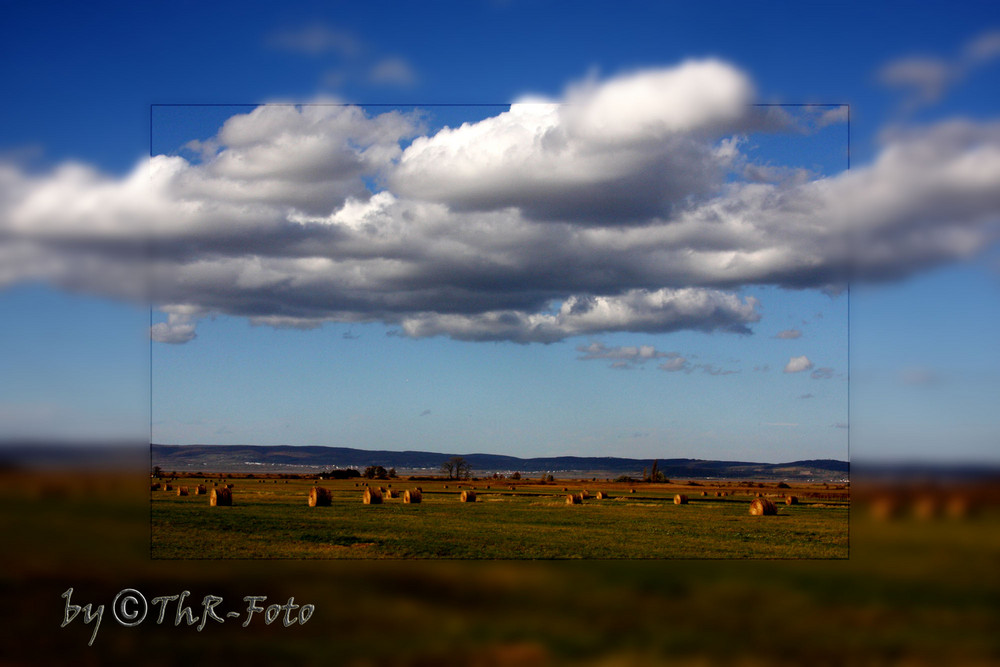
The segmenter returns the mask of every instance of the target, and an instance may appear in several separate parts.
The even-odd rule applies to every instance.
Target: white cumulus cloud
[[[791,357],[784,369],[784,373],[797,373],[807,371],[813,368],[814,364],[809,360],[807,356],[803,355],[804,356]]]

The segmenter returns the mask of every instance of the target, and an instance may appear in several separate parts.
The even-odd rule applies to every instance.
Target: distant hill
[[[438,472],[442,463],[456,454],[416,451],[390,451],[318,446],[185,445],[152,444],[151,449],[151,464],[166,471],[256,472],[314,472],[339,468],[362,468],[372,465],[394,468],[401,474],[433,474]],[[842,480],[849,476],[849,462],[829,459],[796,461],[776,464],[754,462],[689,459],[658,459],[658,470],[670,479],[743,478],[821,480]],[[481,476],[518,471],[528,476],[550,473],[559,476],[641,476],[644,468],[650,468],[653,460],[612,457],[577,457],[571,456],[524,458],[502,455],[474,453],[462,454],[476,475]]]

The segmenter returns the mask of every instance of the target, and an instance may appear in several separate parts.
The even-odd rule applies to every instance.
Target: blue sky
[[[466,452],[687,457],[773,461],[847,457],[848,385],[853,458],[997,459],[995,405],[1000,379],[998,284],[994,163],[1000,21],[987,3],[909,7],[778,5],[765,11],[739,2],[656,8],[633,2],[598,8],[516,1],[427,6],[302,4],[126,5],[23,4],[10,7],[0,34],[0,63],[7,99],[0,111],[0,160],[6,168],[2,204],[7,270],[0,272],[0,436],[108,438],[148,434],[152,372],[152,434],[157,442],[312,444]],[[661,228],[652,219],[616,221],[608,234],[668,233],[684,212],[704,227],[711,206],[743,201],[769,231],[785,229],[781,211],[818,195],[796,191],[791,169],[804,168],[806,182],[831,178],[844,193],[814,215],[818,225],[855,221],[859,279],[850,296],[852,382],[847,382],[847,294],[833,294],[839,265],[817,249],[833,245],[806,239],[776,265],[730,280],[699,265],[663,275],[642,252],[624,259],[596,243],[566,254],[581,270],[546,278],[549,267],[525,246],[507,247],[501,257],[527,269],[481,272],[452,255],[447,233],[414,237],[416,280],[465,299],[438,307],[384,305],[394,276],[350,290],[287,287],[314,274],[287,274],[275,292],[222,287],[191,264],[268,256],[252,244],[289,243],[288,226],[270,227],[270,218],[237,235],[216,220],[215,241],[170,226],[177,213],[166,210],[161,232],[141,220],[144,204],[129,199],[128,179],[156,178],[139,171],[153,137],[154,153],[202,162],[184,143],[214,138],[226,120],[252,108],[158,107],[150,123],[150,105],[336,101],[369,104],[440,105],[406,127],[380,128],[372,145],[389,152],[443,128],[498,118],[506,108],[464,106],[540,99],[601,111],[599,96],[620,81],[657,95],[635,72],[670,72],[709,57],[727,69],[691,75],[726,82],[729,97],[706,108],[741,108],[737,103],[850,103],[854,181],[843,179],[846,125],[755,129],[755,119],[741,115],[695,151],[714,149],[736,136],[739,158],[706,190],[679,169],[663,187],[682,182],[694,192]],[[408,173],[394,153],[354,181],[337,181],[341,195],[294,189],[281,195],[316,219],[332,213],[361,188],[448,209],[444,227],[488,257],[508,236],[502,231],[477,247],[457,226],[473,220],[489,231],[492,199],[522,206],[512,223],[541,240],[569,225],[552,253],[601,237],[604,221],[566,219],[565,191],[540,189],[533,199],[482,191],[479,181],[447,183],[417,154]],[[650,308],[647,296],[689,286],[719,299],[722,322],[687,319],[589,328],[558,317],[545,337],[473,318],[490,298],[523,317],[553,315],[574,298],[605,296]],[[961,167],[975,157],[987,160],[963,182],[960,171],[921,211],[881,211],[880,189],[928,178],[923,192],[936,185],[935,163]],[[748,183],[748,165],[781,181],[786,208],[721,194],[726,183]],[[153,318],[167,333],[149,349],[141,282],[166,277],[172,302],[157,300]],[[83,204],[36,214],[17,204],[23,191],[46,188]],[[150,234],[164,243],[165,274],[137,272]],[[106,202],[119,206],[132,229],[100,238]],[[200,206],[232,204],[230,182],[204,180],[214,191]],[[369,106],[356,132],[372,137],[374,121],[390,107]],[[796,239],[812,218],[805,213],[776,239]],[[217,150],[237,156],[239,139],[219,134]],[[468,271],[467,282],[435,274],[451,263]],[[647,144],[650,160],[670,172],[670,157]],[[84,167],[97,180],[65,176],[69,161]],[[783,372],[794,358],[805,356],[803,372]],[[299,303],[294,323],[266,319],[285,315]],[[488,177],[505,166],[474,164]],[[340,305],[316,307],[314,293]],[[745,81],[755,90],[749,99],[738,96]]]

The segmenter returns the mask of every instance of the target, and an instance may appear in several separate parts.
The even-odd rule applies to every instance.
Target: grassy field
[[[861,488],[853,489],[850,560],[551,561],[303,560],[149,560],[149,490],[143,469],[130,473],[0,473],[0,531],[7,541],[0,553],[0,622],[9,638],[0,661],[3,665],[208,664],[343,665],[351,667],[484,667],[660,665],[886,665],[1000,665],[1000,569],[1000,492],[994,492],[982,511],[966,518],[919,519],[909,510],[893,521],[874,521]],[[134,586],[150,598],[189,590],[193,600],[212,593],[233,604],[246,595],[267,595],[269,601],[295,600],[316,605],[316,615],[306,626],[225,623],[204,628],[148,620],[137,627],[121,627],[107,608],[95,645],[86,645],[93,629],[79,619],[62,629],[63,591],[73,586],[75,601],[109,605],[121,589]],[[161,492],[153,504],[191,501]],[[309,511],[303,494],[294,511]],[[677,511],[697,509],[696,497]],[[209,509],[203,495],[191,505]],[[591,510],[594,502],[565,510]],[[782,506],[778,519],[795,509]]]
[[[848,492],[822,493],[822,486],[785,489],[768,488],[752,489],[723,485],[696,487],[680,484],[633,485],[598,482],[515,483],[513,491],[507,483],[423,481],[393,480],[393,490],[422,487],[423,503],[405,504],[400,496],[378,505],[362,504],[363,484],[355,481],[267,480],[227,477],[224,483],[233,483],[233,507],[210,507],[207,495],[178,496],[175,491],[151,491],[151,556],[158,559],[196,558],[363,559],[505,559],[844,558],[848,557]],[[779,505],[778,516],[749,516],[749,504],[757,491],[773,498]],[[318,484],[333,492],[329,507],[309,507],[306,500],[311,487]],[[566,494],[586,489],[591,496],[580,505],[566,505]],[[459,502],[460,490],[476,488],[476,503]],[[783,503],[785,493],[799,494],[801,504],[788,506]],[[175,480],[172,486],[195,486],[206,478]],[[672,498],[679,492],[688,495],[689,503],[675,506]],[[598,490],[610,494],[610,499],[595,499]],[[716,497],[717,490],[731,495]]]

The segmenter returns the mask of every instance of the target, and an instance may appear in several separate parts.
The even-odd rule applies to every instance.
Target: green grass
[[[157,558],[223,558],[359,559],[399,558],[520,559],[766,558],[847,558],[847,504],[827,501],[780,507],[778,517],[753,517],[748,514],[750,496],[692,497],[688,505],[673,505],[674,489],[644,489],[637,495],[613,491],[611,500],[588,499],[583,505],[566,506],[562,485],[520,486],[513,492],[502,486],[488,490],[477,483],[477,503],[460,503],[456,484],[395,482],[396,490],[420,485],[424,490],[422,504],[404,504],[400,498],[387,500],[381,505],[363,505],[360,488],[352,481],[329,481],[320,483],[334,493],[331,507],[308,508],[306,498],[313,481],[296,480],[276,484],[236,478],[233,507],[210,507],[207,496],[178,497],[172,492],[152,491],[152,557]]]

